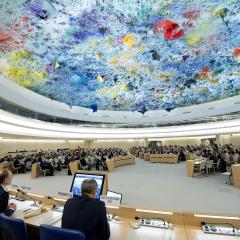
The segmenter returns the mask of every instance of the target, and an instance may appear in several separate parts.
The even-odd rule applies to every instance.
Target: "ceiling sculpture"
[[[99,110],[138,111],[144,113],[149,110],[157,110],[162,109],[170,111],[176,108],[213,101],[237,95],[240,91],[240,0],[178,0],[71,0],[17,0],[13,1],[1,0],[0,5],[0,72],[23,87],[55,100],[66,103],[71,106],[78,106],[90,108],[95,112]]]

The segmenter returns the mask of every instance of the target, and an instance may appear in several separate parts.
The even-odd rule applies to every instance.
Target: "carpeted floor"
[[[240,190],[229,185],[226,185],[226,176],[218,174],[207,176],[191,178],[186,177],[186,168],[185,163],[175,164],[162,164],[145,162],[144,160],[137,159],[135,165],[123,166],[115,169],[113,173],[109,174],[109,189],[123,194],[123,204],[125,205],[157,209],[200,212],[240,214]],[[33,192],[56,196],[58,191],[69,191],[72,180],[72,176],[67,176],[66,171],[56,172],[55,177],[41,177],[33,180],[30,175],[19,174],[14,176],[13,183],[23,186],[30,186]]]

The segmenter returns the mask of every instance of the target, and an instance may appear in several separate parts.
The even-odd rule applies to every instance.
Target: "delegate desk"
[[[232,166],[232,170],[233,184],[235,187],[240,188],[240,164],[233,164]]]
[[[187,176],[189,177],[193,177],[194,169],[195,161],[193,160],[187,160],[186,163],[186,168]]]
[[[150,154],[150,162],[153,163],[178,163],[178,155],[176,154]]]
[[[72,162],[70,162],[69,165],[70,170],[72,175],[74,175],[79,169],[80,171],[80,164],[78,160]]]
[[[109,221],[111,233],[110,240],[160,240],[158,239],[167,240],[237,240],[239,237],[203,233],[201,226],[201,222],[212,223],[216,222],[221,223],[228,222],[226,223],[233,224],[236,228],[240,228],[240,220],[239,216],[231,216],[214,213],[214,217],[207,213],[198,213],[170,211],[153,209],[151,210],[125,206],[121,206],[118,208],[113,208],[107,207],[107,211],[109,214],[113,214],[119,217],[119,219]],[[41,224],[45,224],[57,227],[61,227],[61,222],[62,212],[58,212],[51,210],[53,205],[57,203],[53,199],[50,199],[46,196],[43,195],[31,194],[31,197],[37,201],[41,201],[43,208],[42,212],[35,216],[29,216],[25,219],[23,210],[14,213],[13,217],[20,219],[23,219],[31,230],[38,231],[38,229]],[[144,227],[142,226],[135,230],[132,226],[137,223],[136,217],[150,219],[163,219],[174,225],[173,226],[173,230],[148,227]],[[59,201],[63,206],[66,200],[57,200]],[[11,194],[17,194],[17,191],[11,190]]]
[[[185,156],[186,160],[194,160],[198,158],[200,157],[193,153],[185,153]]]
[[[150,161],[150,153],[144,153],[144,160],[146,161]]]
[[[40,165],[39,163],[35,163],[33,164],[32,165],[31,174],[32,178],[38,178],[40,175],[41,174]]]
[[[6,169],[8,169],[12,171],[12,162],[4,162],[0,163],[0,171],[2,171]]]
[[[106,162],[108,169],[109,172],[113,172],[114,170],[114,168],[125,165],[135,164],[135,156],[133,155],[128,155],[126,156],[121,156],[115,157],[110,160],[106,161]]]
[[[144,159],[144,152],[139,152],[139,157],[140,159]]]
[[[187,160],[186,163],[186,172],[188,177],[193,177],[194,175],[194,168],[196,165],[200,165],[201,162],[205,160],[202,160],[202,158],[198,158],[198,159],[191,160]]]

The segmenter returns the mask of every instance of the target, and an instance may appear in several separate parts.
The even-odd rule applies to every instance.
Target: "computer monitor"
[[[88,179],[93,179],[97,181],[98,189],[97,188],[96,198],[99,199],[102,194],[103,187],[104,185],[105,175],[96,174],[80,173],[75,173],[72,183],[70,191],[71,192],[76,196],[76,195],[79,196],[81,195],[81,185],[83,181],[83,180]]]
[[[120,204],[122,200],[122,194],[115,192],[111,191],[107,191],[107,196],[110,197],[115,197],[120,198]]]

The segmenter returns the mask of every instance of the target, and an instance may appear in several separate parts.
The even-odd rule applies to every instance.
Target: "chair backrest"
[[[32,165],[31,161],[27,161],[26,163],[26,167],[31,167]]]
[[[0,226],[1,232],[3,239],[20,240],[26,240],[28,239],[27,234],[26,226],[23,220],[17,219],[10,217],[5,216],[4,214],[0,214]]]
[[[16,166],[15,168],[14,163],[15,162],[11,161],[11,165],[14,170],[16,169]]]
[[[200,165],[200,170],[204,170],[206,166],[206,163],[204,162],[200,162],[199,167]]]
[[[208,162],[207,160],[207,167],[209,168],[213,167],[214,160],[213,162],[213,160],[209,160]]]
[[[80,231],[68,229],[55,227],[47,225],[41,225],[40,228],[40,240],[79,240],[86,240],[85,235]]]
[[[229,154],[225,154],[224,159],[227,163],[230,159],[230,155]]]
[[[239,158],[239,154],[235,153],[233,156],[233,161],[236,162],[237,162]]]

